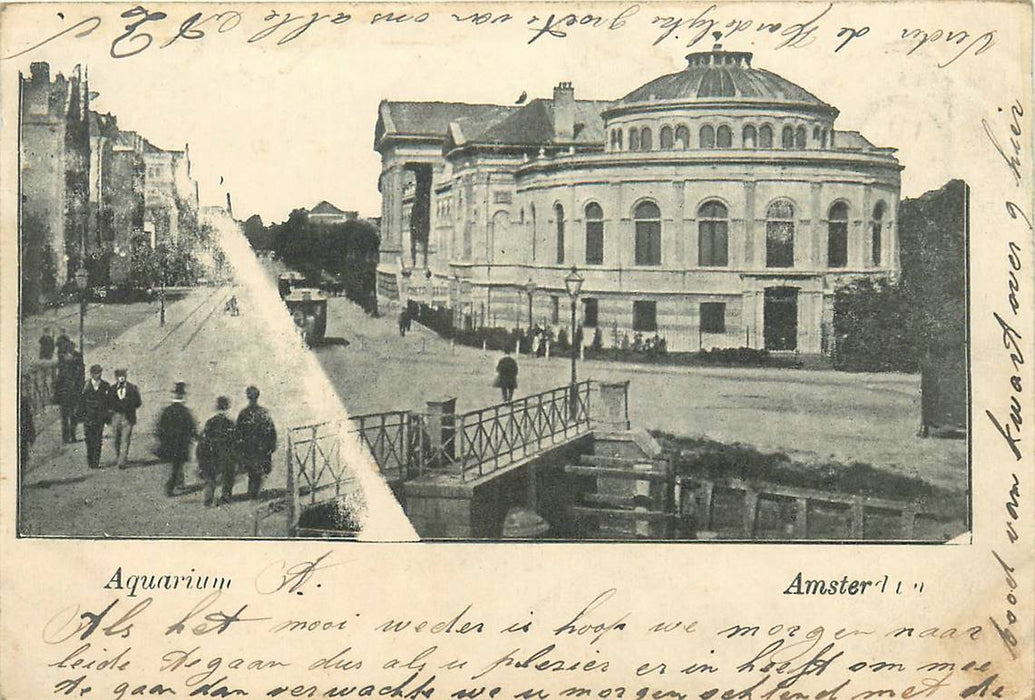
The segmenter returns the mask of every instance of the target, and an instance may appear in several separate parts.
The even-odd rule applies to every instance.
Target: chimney
[[[571,82],[561,82],[554,88],[553,99],[554,125],[554,141],[567,142],[574,140],[575,110],[574,88]]]

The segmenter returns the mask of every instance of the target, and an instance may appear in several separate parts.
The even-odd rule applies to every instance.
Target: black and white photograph
[[[951,63],[983,60],[980,33],[965,43],[891,37],[880,67],[921,59],[949,66],[900,78],[869,68],[844,30],[834,43],[823,5],[799,4],[776,31],[760,5],[752,30],[730,30],[735,12],[701,6],[681,22],[662,8],[608,5],[590,20],[552,26],[542,10],[441,13],[459,45],[427,30],[428,13],[413,6],[363,21],[336,7],[310,15],[249,8],[191,14],[174,5],[76,16],[6,45],[4,60],[18,76],[19,443],[17,532],[22,537],[444,540],[485,541],[968,543],[971,530],[969,317],[970,186],[952,148],[943,99],[956,90]],[[630,24],[639,43],[619,51],[600,41]],[[821,61],[803,51],[821,25],[831,48]],[[997,409],[988,418],[1009,435],[1011,412]]]

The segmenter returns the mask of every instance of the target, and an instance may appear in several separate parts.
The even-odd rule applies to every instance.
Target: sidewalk
[[[232,417],[245,406],[244,388],[252,383],[263,391],[259,402],[269,409],[278,428],[279,444],[262,496],[263,502],[284,497],[287,430],[292,426],[340,415],[330,397],[314,389],[306,355],[289,326],[286,335],[270,328],[269,319],[287,313],[262,298],[256,301],[246,288],[199,288],[167,308],[167,324],[161,328],[156,317],[148,317],[108,344],[96,348],[87,357],[87,364],[100,363],[105,369],[104,378],[111,382],[116,366],[127,367],[129,380],[140,387],[143,400],[133,438],[130,469],[116,470],[110,428],[106,428],[100,470],[88,470],[81,426],[78,443],[62,446],[58,421],[52,419],[43,425],[22,483],[20,522],[24,534],[137,537],[252,537],[255,509],[262,504],[245,500],[246,477],[239,474],[232,504],[206,509],[195,462],[186,465],[188,492],[169,499],[162,489],[170,468],[151,457],[152,429],[162,408],[168,403],[174,382],[187,381],[187,403],[200,427],[213,414],[217,395],[230,396]],[[283,536],[283,517],[267,518],[261,536]],[[242,315],[233,318],[222,310],[231,293],[237,294]]]

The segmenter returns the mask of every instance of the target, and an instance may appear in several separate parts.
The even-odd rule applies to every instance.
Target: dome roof
[[[688,63],[684,70],[656,78],[627,94],[615,105],[615,111],[621,111],[623,107],[661,101],[700,103],[728,102],[768,104],[777,103],[836,113],[836,109],[801,87],[771,72],[751,66],[752,53],[724,51],[717,45],[712,51],[688,54],[686,58]]]

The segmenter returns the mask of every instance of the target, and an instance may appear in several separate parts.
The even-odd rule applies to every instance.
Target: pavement
[[[916,477],[958,493],[968,488],[966,441],[916,437],[920,419],[919,375],[844,372],[782,368],[702,368],[590,361],[577,364],[578,379],[630,382],[630,417],[634,425],[683,435],[748,445],[765,452],[783,452],[805,462],[864,462],[895,473]],[[361,413],[423,408],[426,401],[455,396],[459,413],[500,402],[499,390],[491,386],[500,353],[455,345],[415,322],[406,337],[400,337],[394,317],[372,318],[343,297],[330,300],[327,335],[347,340],[313,350],[350,412]],[[518,396],[556,388],[570,381],[569,357],[535,358],[519,355]]]
[[[291,426],[344,417],[341,406],[311,354],[303,347],[274,288],[259,283],[234,287],[200,288],[167,307],[167,320],[164,328],[151,313],[106,342],[87,348],[86,365],[97,363],[105,368],[104,378],[111,382],[115,367],[127,367],[130,381],[140,386],[143,401],[133,439],[128,470],[117,470],[110,427],[106,428],[100,470],[88,469],[81,425],[77,444],[62,445],[56,407],[49,408],[21,484],[19,522],[25,535],[147,537],[252,537],[257,507],[284,498],[286,481],[286,436]],[[187,404],[200,425],[215,412],[215,399],[221,394],[232,398],[231,416],[245,406],[244,388],[253,383],[261,389],[260,403],[269,409],[278,428],[280,442],[259,503],[245,499],[246,477],[239,474],[233,503],[219,507],[204,507],[201,481],[193,463],[187,465],[188,484],[184,494],[169,498],[162,489],[170,467],[152,458],[152,431],[160,411],[170,400],[175,381],[187,381]],[[352,473],[344,490],[370,509],[362,515],[374,538],[412,539],[412,529],[369,459],[342,448]],[[260,522],[259,536],[284,536],[285,519],[276,515]],[[235,317],[224,312],[225,301],[234,293],[238,296],[241,314]]]

